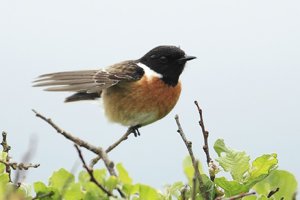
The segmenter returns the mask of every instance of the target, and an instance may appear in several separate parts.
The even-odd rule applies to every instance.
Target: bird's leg
[[[135,125],[137,126],[132,126],[130,127],[131,133],[133,133],[135,137],[140,136],[140,133],[138,129],[142,126],[138,125]]]

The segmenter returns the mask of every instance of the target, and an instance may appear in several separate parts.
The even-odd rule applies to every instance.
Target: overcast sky
[[[51,127],[33,115],[32,108],[51,118],[64,129],[98,146],[106,147],[115,141],[126,131],[126,127],[110,123],[105,119],[101,106],[89,103],[64,104],[63,99],[70,94],[45,92],[38,88],[31,88],[31,82],[37,76],[44,73],[60,71],[100,68],[127,59],[137,59],[153,47],[165,44],[180,46],[187,54],[197,56],[198,59],[191,61],[181,76],[183,91],[180,99],[173,111],[166,117],[160,121],[140,129],[142,136],[137,138],[131,137],[108,155],[115,162],[122,162],[136,182],[141,182],[159,187],[177,180],[185,180],[182,170],[182,161],[188,153],[176,130],[174,115],[179,114],[184,129],[188,138],[193,141],[195,153],[204,164],[205,157],[202,151],[202,136],[197,122],[198,116],[193,101],[198,100],[204,111],[206,126],[210,133],[210,149],[217,138],[223,138],[228,145],[236,149],[245,150],[253,158],[265,153],[278,153],[279,168],[291,171],[300,179],[299,137],[300,131],[300,39],[300,1],[260,0],[229,0],[199,1],[160,0],[142,1],[137,0],[115,1],[90,0],[80,1],[54,0],[50,1],[30,0],[0,0],[0,82],[1,86],[0,109],[0,129],[8,132],[9,143],[12,147],[11,153],[13,160],[20,161],[32,136],[37,138],[37,150],[31,161],[42,165],[37,169],[30,170],[27,174],[27,181],[47,180],[53,171],[61,167],[71,169],[78,157],[72,144],[54,131]],[[84,151],[86,159],[93,155]]]

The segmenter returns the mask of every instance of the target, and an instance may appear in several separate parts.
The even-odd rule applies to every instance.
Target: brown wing
[[[64,91],[86,93],[101,93],[102,90],[117,84],[122,81],[132,81],[139,80],[142,76],[144,72],[134,61],[127,61],[110,66],[105,70],[91,70],[73,71],[61,72],[46,74],[39,76],[37,80],[34,81],[34,87],[46,87],[45,90],[48,91]]]

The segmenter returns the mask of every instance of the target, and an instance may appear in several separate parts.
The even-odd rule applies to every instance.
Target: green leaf
[[[258,182],[262,180],[269,175],[271,171],[275,170],[275,167],[276,169],[278,163],[277,156],[276,154],[265,154],[255,159],[252,163],[251,169],[249,170],[249,174],[247,178],[247,185],[249,185],[251,187],[257,183]]]
[[[116,167],[118,171],[118,175],[120,176],[118,176],[121,182],[125,184],[132,184],[132,180],[129,175],[127,171],[123,166],[121,163],[118,163],[116,166]]]
[[[139,199],[142,200],[159,200],[160,198],[160,196],[157,190],[147,185],[139,184]]]
[[[214,149],[220,158],[222,152],[226,152],[230,151],[226,146],[223,139],[217,139],[215,143],[214,144]]]
[[[65,200],[74,200],[78,199],[78,200],[83,198],[84,195],[82,189],[81,190],[81,185],[78,183],[73,183],[75,184],[71,184],[65,192],[63,196]]]
[[[102,198],[103,199],[102,197],[107,197],[107,195],[96,185],[92,182],[89,182],[84,185],[83,190],[87,192],[86,193],[84,199],[90,200],[89,199],[89,198],[93,199],[94,198],[98,199]]]
[[[34,185],[34,191],[37,193],[43,193],[47,192],[47,187],[44,183],[39,181],[40,182],[35,182]]]
[[[255,185],[254,188],[258,193],[267,196],[270,192],[270,191],[274,190],[279,187],[279,191],[275,193],[272,197],[274,197],[274,199],[280,199],[284,196],[284,199],[293,199],[294,194],[297,190],[297,182],[294,176],[294,175],[287,171],[281,170],[274,170],[269,176]]]
[[[9,183],[9,177],[8,173],[3,173],[1,174],[0,175],[0,185],[3,185],[1,184],[5,185]]]
[[[209,199],[210,200],[211,200],[215,199],[216,191],[215,187],[215,183],[212,181],[210,179],[206,174],[202,174],[201,176],[203,181],[204,187],[204,189],[208,195]]]
[[[107,174],[107,173],[106,169],[97,169],[93,171],[93,174],[96,180],[101,184],[103,184],[106,178]]]
[[[73,183],[74,183],[74,175],[69,172],[63,168],[53,173],[51,177],[49,179],[49,186],[51,186],[55,188],[59,191],[62,191],[66,189]]]
[[[5,152],[0,152],[0,160],[5,161],[6,161],[7,157],[7,153]],[[6,168],[6,166],[2,163],[0,163],[0,174],[5,172]]]
[[[81,171],[78,176],[78,181],[82,184],[86,183],[90,181],[90,175],[85,171]]]
[[[231,181],[229,181],[224,177],[220,177],[222,178],[215,178],[214,182],[225,191],[225,196],[228,197],[236,195],[242,193],[248,192],[250,188],[242,184],[235,180]]]
[[[166,186],[166,195],[165,193],[166,198],[171,199],[172,197],[176,197],[177,200],[178,198],[181,194],[181,190],[184,186],[184,183],[182,182],[176,182],[171,185]]]
[[[250,157],[244,152],[242,152],[236,151],[227,147],[222,139],[218,139],[214,144],[214,148],[217,153],[219,157],[219,158],[216,159],[224,170],[224,171],[229,172],[234,180],[241,181],[243,180],[245,172],[247,172],[250,166],[249,161],[250,161]]]
[[[123,184],[122,189],[128,197],[129,196],[130,196],[136,193],[138,193],[139,189],[139,185],[137,184],[134,185],[130,184]]]
[[[57,189],[52,187],[47,187],[44,183],[40,182],[35,182],[34,185],[34,190],[37,195],[38,196],[46,194],[54,193],[53,194],[48,196],[49,197],[44,197],[43,200],[57,200],[61,199],[61,197]]]
[[[106,188],[110,191],[111,191],[116,188],[116,187],[118,183],[118,179],[114,176],[110,176],[106,181],[105,184]]]

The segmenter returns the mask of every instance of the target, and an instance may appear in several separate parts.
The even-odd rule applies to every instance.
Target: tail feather
[[[66,103],[71,102],[86,100],[95,100],[101,97],[101,93],[89,93],[83,92],[80,92],[76,93],[66,98],[65,101]]]

